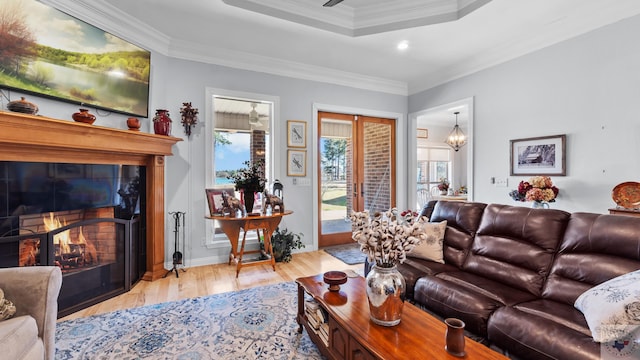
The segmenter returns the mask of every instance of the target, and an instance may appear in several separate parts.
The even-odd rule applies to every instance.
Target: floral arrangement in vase
[[[442,192],[446,192],[449,188],[449,181],[445,178],[441,178],[439,184],[437,185],[438,189]]]
[[[428,221],[427,217],[415,217],[411,211],[403,216],[399,214],[397,209],[393,208],[384,213],[376,212],[372,219],[368,211],[358,212],[353,212],[350,217],[352,224],[352,239],[360,244],[360,248],[367,256],[369,261],[380,267],[387,268],[393,267],[404,262],[408,253],[423,240],[426,240],[426,236],[422,230],[422,224]]]
[[[517,189],[511,191],[509,195],[513,200],[522,202],[526,201],[541,202],[554,202],[559,192],[559,189],[553,185],[551,178],[548,176],[534,176],[529,179],[529,181],[521,181],[519,184]]]
[[[235,183],[235,190],[251,191],[252,192],[264,192],[266,181],[264,174],[264,164],[262,161],[258,161],[252,164],[249,160],[242,163],[247,167],[238,170],[234,172],[229,176],[226,177]]]
[[[247,167],[236,171],[226,178],[233,180],[235,186],[235,190],[242,192],[243,199],[247,212],[252,212],[255,199],[255,193],[264,192],[266,181],[264,174],[264,162],[261,160],[251,164],[250,160],[242,163]]]

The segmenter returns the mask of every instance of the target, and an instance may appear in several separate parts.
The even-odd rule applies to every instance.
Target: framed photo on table
[[[306,121],[291,120],[287,120],[287,146],[290,147],[302,148],[306,148]]]
[[[525,175],[547,175],[566,176],[566,134],[560,135],[510,140],[510,175],[514,176]]]
[[[223,191],[216,189],[205,189],[207,199],[210,213],[211,216],[218,215],[222,214],[224,206],[225,206],[224,201]]]
[[[306,176],[306,150],[288,150],[287,155],[287,176],[299,176],[303,177]]]

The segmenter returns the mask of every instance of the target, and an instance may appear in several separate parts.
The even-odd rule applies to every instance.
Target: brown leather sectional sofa
[[[572,213],[550,209],[534,209],[505,205],[440,201],[427,204],[423,210],[433,223],[448,220],[444,243],[444,264],[409,257],[399,268],[407,281],[407,297],[424,309],[442,318],[455,317],[464,320],[468,331],[491,347],[499,349],[514,359],[600,359],[601,345],[594,342],[583,314],[573,306],[577,297],[589,288],[623,274],[640,269],[640,218],[624,216],[587,213]]]

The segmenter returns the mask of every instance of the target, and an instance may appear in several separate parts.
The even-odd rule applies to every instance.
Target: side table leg
[[[238,278],[239,273],[242,266],[242,260],[244,252],[246,236],[246,229],[245,232],[244,232],[241,244],[241,248],[239,256],[237,259],[236,270],[236,278]]]
[[[304,313],[305,313],[304,304],[304,290],[299,284],[298,286],[298,314],[296,318],[297,323],[298,322],[299,326],[298,333],[301,334],[303,330],[303,322],[302,324]]]

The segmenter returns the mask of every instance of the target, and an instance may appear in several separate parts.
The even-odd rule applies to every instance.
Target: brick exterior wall
[[[365,176],[364,184],[365,194],[364,202],[365,208],[370,210],[372,214],[377,211],[385,211],[389,209],[391,198],[391,161],[389,149],[391,148],[391,136],[388,125],[375,123],[365,123],[364,130],[365,145],[364,150]]]
[[[256,162],[261,160],[265,163],[266,153],[266,132],[263,130],[253,130],[251,133],[251,140],[250,147],[251,151],[250,158],[252,164],[256,163]]]

